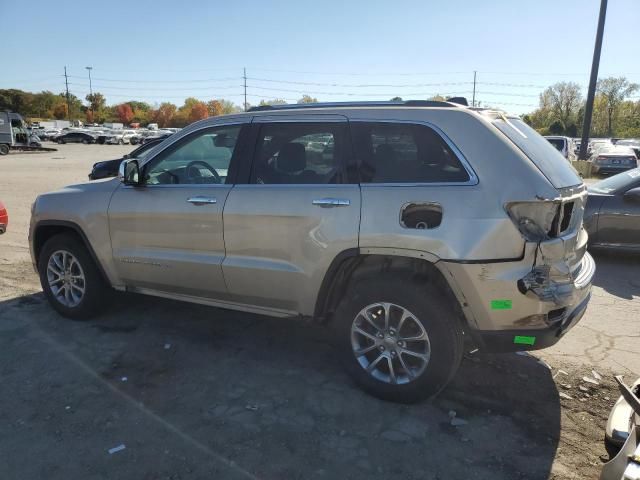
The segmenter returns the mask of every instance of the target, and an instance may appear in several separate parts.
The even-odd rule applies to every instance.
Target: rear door
[[[329,266],[336,256],[345,250],[357,248],[360,217],[360,188],[356,182],[350,183],[345,176],[345,166],[351,155],[346,117],[335,115],[300,115],[290,116],[255,117],[253,126],[255,146],[251,171],[244,183],[236,185],[229,195],[224,212],[226,257],[223,263],[224,275],[232,301],[254,306],[270,312],[312,314],[320,285]]]
[[[624,193],[620,192],[605,199],[600,209],[598,217],[598,224],[597,243],[605,245],[620,246],[630,248],[640,248],[640,202],[629,200],[624,198]],[[632,184],[624,191],[640,187],[640,180]]]

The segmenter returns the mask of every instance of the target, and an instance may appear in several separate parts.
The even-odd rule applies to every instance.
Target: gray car
[[[49,303],[64,316],[83,319],[103,311],[107,290],[126,291],[281,317],[308,318],[327,325],[334,333],[338,355],[357,383],[377,397],[410,402],[438,393],[454,375],[466,347],[498,352],[539,349],[555,344],[582,316],[588,303],[595,264],[586,250],[587,238],[582,221],[587,192],[580,178],[553,146],[518,118],[496,111],[470,108],[449,102],[410,101],[276,106],[198,121],[167,139],[142,160],[128,159],[121,164],[119,178],[71,186],[39,197],[34,204],[30,232],[31,253]]]

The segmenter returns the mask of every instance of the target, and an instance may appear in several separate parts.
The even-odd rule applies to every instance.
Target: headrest
[[[286,143],[279,152],[277,163],[278,170],[287,173],[292,173],[301,171],[306,168],[306,154],[304,145],[297,143]]]

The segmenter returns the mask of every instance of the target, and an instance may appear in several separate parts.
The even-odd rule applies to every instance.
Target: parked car
[[[619,140],[616,145],[619,146],[623,146],[631,148],[634,152],[638,160],[640,160],[640,140],[636,139],[622,139],[624,140]]]
[[[60,144],[73,143],[80,143],[87,144],[96,143],[96,137],[90,134],[85,132],[75,131],[70,131],[70,132],[60,135],[56,137],[56,142]]]
[[[615,403],[608,418],[605,434],[605,445],[612,458],[604,465],[600,476],[600,480],[634,480],[640,478],[640,378],[630,388],[625,384],[621,376],[615,376],[622,394]]]
[[[548,142],[517,116],[438,101],[410,101],[270,106],[240,114],[204,119],[173,135],[143,158],[122,161],[117,179],[82,184],[39,196],[33,208],[29,238],[33,261],[49,304],[64,317],[87,318],[101,312],[109,288],[282,317],[310,318],[329,326],[335,338],[337,355],[358,384],[375,396],[407,403],[436,394],[453,378],[462,358],[466,338],[484,351],[501,352],[540,349],[554,344],[582,318],[588,303],[595,263],[586,251],[587,235],[581,223],[587,192],[578,174]]]
[[[114,131],[109,135],[106,136],[105,141],[106,144],[119,144],[121,145],[130,143],[130,139],[137,133],[132,130],[121,130],[119,131]]]
[[[121,158],[117,159],[98,162],[93,165],[92,170],[88,176],[89,180],[94,180],[117,176],[119,167],[124,159],[131,158],[143,159],[149,151],[162,142],[162,140],[156,140],[142,145],[135,149],[130,153],[125,155]]]
[[[0,200],[0,234],[4,234],[6,232],[8,225],[8,214],[6,208],[2,202]]]
[[[615,174],[638,167],[638,161],[633,150],[629,147],[621,146],[600,147],[592,156],[592,173],[595,175],[608,175]]]
[[[585,226],[589,234],[589,243],[590,247],[635,251],[640,250],[640,167],[616,175],[595,183],[588,187],[588,199],[585,209],[584,220]]]
[[[573,161],[577,159],[576,154],[576,146],[572,138],[564,136],[545,136],[544,138],[556,148],[562,155],[566,160]]]
[[[155,132],[154,134],[141,138],[139,142],[140,144],[144,144],[150,142],[158,140],[163,140],[173,135],[173,133],[169,132],[165,132],[161,133]]]

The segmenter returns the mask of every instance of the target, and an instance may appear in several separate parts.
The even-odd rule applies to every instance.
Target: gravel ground
[[[62,320],[47,306],[29,260],[27,241],[29,207],[38,193],[84,180],[93,162],[120,156],[133,147],[62,145],[57,152],[0,156],[0,198],[10,210],[9,232],[0,238],[0,467],[3,479],[88,479],[311,478],[500,479],[596,479],[606,455],[602,442],[606,417],[617,396],[611,375],[621,373],[630,381],[640,375],[638,258],[598,255],[593,299],[584,319],[555,347],[528,355],[468,355],[453,383],[436,400],[412,406],[391,404],[371,398],[352,385],[336,361],[327,330],[294,320],[268,318],[147,297],[117,294],[111,308],[91,323]],[[582,377],[603,376],[595,386]],[[110,454],[108,450],[121,445],[126,448]],[[452,427],[453,413],[461,425]]]

